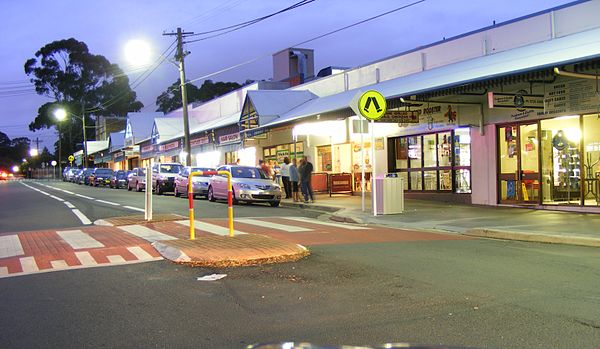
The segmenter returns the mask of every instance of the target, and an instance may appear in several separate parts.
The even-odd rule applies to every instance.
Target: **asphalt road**
[[[600,337],[600,251],[596,248],[474,239],[470,240],[396,242],[311,246],[311,257],[296,263],[215,270],[183,267],[164,261],[122,266],[64,271],[0,279],[0,348],[242,348],[251,343],[295,340],[326,344],[372,344],[403,341],[491,348],[598,348]],[[72,213],[63,203],[17,183],[0,183],[0,221],[4,230],[7,221],[18,217],[22,225],[71,224]],[[108,205],[55,190],[60,197],[72,196],[74,204],[93,219],[117,213],[132,214],[121,205],[136,205],[141,193],[80,187],[66,183],[52,184],[103,200],[116,202],[122,206]],[[240,205],[236,215],[302,215],[303,210]],[[19,216],[19,208],[5,203],[7,197],[19,205],[34,200],[33,207],[20,209],[49,220],[43,223],[30,222]],[[186,208],[184,199],[155,196],[161,210]],[[198,200],[207,216],[225,217],[225,205]],[[196,277],[215,272],[228,274],[226,278],[211,282],[196,281]],[[376,227],[367,234],[378,234]]]
[[[143,214],[144,202],[144,192],[128,191],[124,189],[113,189],[106,187],[93,187],[58,181],[5,181],[0,184],[0,233],[81,226],[83,222],[63,202],[49,196],[50,195],[70,203],[86,217],[91,222],[100,219],[129,215]],[[234,215],[238,217],[283,216],[303,215],[314,216],[314,213],[299,211],[295,209],[282,207],[274,208],[266,204],[241,204],[234,207]],[[183,198],[176,198],[171,192],[163,195],[153,195],[153,213],[175,213],[187,216],[188,212],[188,201]],[[213,203],[201,198],[194,200],[196,217],[227,218],[227,203],[223,201]],[[65,190],[66,192],[46,187],[48,186]],[[40,190],[48,195],[35,190]]]

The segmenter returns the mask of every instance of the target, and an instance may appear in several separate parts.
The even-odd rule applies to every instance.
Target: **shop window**
[[[403,179],[403,188],[404,190],[408,190],[409,189],[408,184],[408,172],[401,172],[397,174],[400,176],[399,177]]]
[[[437,171],[424,171],[424,190],[433,191],[437,190]]]
[[[584,183],[583,187],[584,195],[584,204],[597,206],[600,205],[600,133],[597,131],[600,130],[600,114],[593,115],[585,115],[583,118],[583,128],[584,132],[583,137],[583,146],[584,150],[583,165],[583,175]]]
[[[470,145],[471,141],[470,136],[470,128],[459,128],[454,131],[454,148],[455,166],[470,166],[471,155],[470,152]]]
[[[451,161],[452,153],[452,145],[451,132],[445,132],[437,135],[438,137],[438,144],[437,148],[438,164],[441,167],[447,167],[452,165]]]
[[[582,166],[580,150],[581,133],[579,116],[568,116],[541,121],[541,137],[540,137],[542,157],[542,199],[545,204],[579,204],[581,199],[581,184]]]
[[[317,172],[333,171],[332,170],[332,159],[331,146],[325,146],[321,147],[317,147]]]
[[[422,190],[422,172],[420,171],[414,171],[410,172],[410,190]]]
[[[414,136],[410,137],[407,137],[408,142],[408,146],[409,168],[421,168],[422,166],[421,160],[422,158],[421,140],[421,136]]]
[[[451,191],[452,189],[452,171],[450,170],[440,170],[439,173],[439,190],[444,191]]]
[[[455,170],[455,179],[456,187],[455,192],[458,193],[471,193],[471,187],[470,185],[471,181],[470,174],[470,170],[468,169],[457,169],[459,170]]]
[[[437,165],[436,138],[436,134],[423,135],[423,157],[424,167],[436,167]]]
[[[400,170],[408,168],[408,141],[406,137],[402,137],[395,140],[396,154],[396,169]]]

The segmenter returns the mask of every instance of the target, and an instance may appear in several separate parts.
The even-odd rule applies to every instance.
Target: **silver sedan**
[[[259,168],[247,166],[228,165],[218,168],[218,171],[224,170],[230,172],[232,176],[233,204],[241,201],[246,202],[263,202],[268,203],[274,207],[279,206],[282,194],[280,186],[270,178]],[[211,202],[217,199],[222,199],[226,200],[228,195],[227,184],[227,178],[223,175],[215,175],[209,179],[208,198]]]

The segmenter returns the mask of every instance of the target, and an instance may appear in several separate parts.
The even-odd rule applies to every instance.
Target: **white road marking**
[[[68,194],[74,195],[76,193],[70,192],[72,191],[62,190],[64,192]]]
[[[94,198],[80,194],[76,194],[78,193],[74,194],[76,196],[87,199],[94,200]]]
[[[92,223],[80,210],[76,209],[72,209],[72,211],[81,221],[84,225],[88,225]]]
[[[136,236],[150,242],[160,241],[167,240],[174,240],[178,239],[174,237],[140,225],[130,225],[126,226],[122,226],[118,227],[118,228],[126,232]]]
[[[135,255],[138,260],[147,260],[154,259],[154,257],[147,252],[142,248],[139,246],[135,246],[133,247],[128,247],[127,250],[133,254],[134,255]]]
[[[302,217],[277,217],[275,218],[280,218],[288,220],[292,220],[302,222],[320,225],[336,227],[351,230],[366,230],[370,229],[370,228],[362,226],[358,226],[349,224],[335,223],[329,222],[325,222],[313,219]]]
[[[110,255],[106,257],[108,259],[110,263],[125,263],[126,261],[122,256],[118,255]]]
[[[74,249],[97,248],[106,246],[89,235],[80,230],[68,230],[66,231],[57,231],[56,233],[66,242]]]
[[[225,228],[220,226],[196,220],[195,219],[194,224],[195,229],[199,229],[204,231],[218,235],[225,236],[229,236],[229,228]],[[189,227],[190,223],[189,220],[183,220],[175,222]],[[237,231],[239,230],[234,230],[234,235],[246,234],[245,232]]]
[[[53,195],[50,195],[50,197],[56,200],[63,202],[65,201],[64,199],[57,197]]]
[[[22,255],[24,254],[24,252],[18,235],[9,235],[5,236],[0,236],[0,258],[12,257]]]
[[[118,203],[107,201],[98,199],[94,200],[101,203],[103,203],[116,206],[120,206],[120,204]]]
[[[146,212],[144,211],[146,210],[142,209],[136,207],[128,206],[123,206],[123,207],[128,209],[137,211],[142,212]]]
[[[287,225],[270,222],[260,220],[256,219],[246,218],[236,219],[237,222],[268,228],[280,230],[288,232],[301,232],[312,231],[313,229],[296,226]]]
[[[23,257],[19,259],[23,272],[28,272],[26,273],[35,272],[39,270],[39,269],[37,265],[33,256],[28,256],[30,257]]]
[[[98,264],[94,258],[93,258],[89,252],[85,251],[79,251],[74,253],[81,264],[83,266],[97,265]]]
[[[67,201],[64,202],[64,203],[67,207],[73,209],[71,208],[75,208],[75,206],[69,202]]]
[[[6,267],[0,267],[0,276],[4,276],[8,275],[8,268]]]
[[[52,266],[52,268],[57,269],[64,269],[69,267],[67,263],[63,260],[54,260],[50,262]]]

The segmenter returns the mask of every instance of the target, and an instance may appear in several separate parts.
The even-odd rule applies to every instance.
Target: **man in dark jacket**
[[[304,199],[305,203],[314,202],[314,196],[311,183],[311,177],[313,170],[313,165],[308,161],[308,157],[306,155],[302,160],[298,170],[300,177],[301,186]]]

